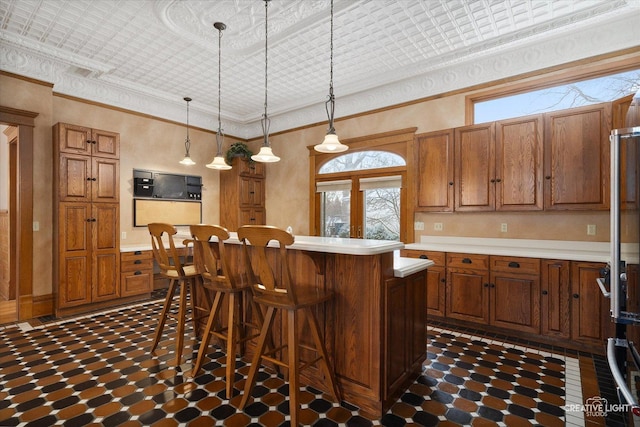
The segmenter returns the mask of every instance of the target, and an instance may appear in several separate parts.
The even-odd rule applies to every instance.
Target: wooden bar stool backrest
[[[225,251],[224,241],[230,238],[228,230],[223,227],[215,225],[190,225],[190,231],[194,241],[194,257],[197,271],[203,278],[207,282],[215,283],[218,286],[231,290],[237,288],[235,279],[231,272]],[[213,236],[217,239],[216,243],[212,242]]]
[[[161,274],[170,278],[174,278],[185,277],[184,267],[182,263],[174,242],[173,236],[178,232],[173,225],[164,223],[149,223],[148,227],[151,237],[154,257],[160,269]],[[168,250],[165,246],[165,241],[163,237],[164,232],[167,236]]]
[[[264,298],[274,301],[281,301],[286,305],[296,306],[298,303],[288,262],[287,247],[294,243],[294,236],[285,230],[276,227],[263,225],[246,225],[238,228],[238,238],[243,244],[243,251],[246,267],[247,280],[252,287],[257,298]],[[275,264],[270,263],[266,249],[271,241],[276,241],[279,246]],[[278,272],[282,280],[276,280]]]

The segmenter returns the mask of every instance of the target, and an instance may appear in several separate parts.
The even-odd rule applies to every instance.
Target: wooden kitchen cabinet
[[[416,151],[415,155],[418,160],[417,171],[417,185],[416,210],[423,211],[451,212],[454,208],[454,134],[453,129],[442,131],[417,135],[415,147]]]
[[[119,204],[93,204],[73,202],[64,202],[59,205],[58,216],[58,273],[57,310],[114,299],[119,297],[119,228],[112,225],[119,222]]]
[[[385,283],[385,309],[384,333],[385,341],[384,348],[394,349],[385,353],[384,398],[388,400],[403,390],[403,386],[413,375],[416,366],[421,365],[425,358],[425,350],[424,341],[426,334],[426,324],[427,314],[422,304],[426,298],[425,277],[424,271],[405,278],[397,278],[387,279]]]
[[[454,186],[455,190],[454,201],[456,211],[490,211],[495,210],[495,123],[485,123],[455,129],[455,171]]]
[[[606,338],[613,335],[613,324],[610,320],[609,308],[609,300],[604,298],[595,279],[602,277],[601,270],[605,267],[605,263],[581,262],[571,262],[571,339],[588,345],[603,346]]]
[[[499,211],[530,211],[543,209],[543,115],[537,115],[501,121],[496,122],[495,175],[496,196],[495,209]]]
[[[545,114],[545,155],[544,168],[545,182],[545,210],[604,210],[609,208],[609,167],[610,151],[609,136],[611,125],[611,103],[600,104],[553,112]]]
[[[540,334],[540,260],[533,258],[490,256],[489,308],[489,324],[505,328],[537,334]]]
[[[54,163],[54,256],[54,287],[56,315],[88,309],[85,305],[113,300],[120,296],[119,211],[119,137],[117,133],[92,129],[74,125],[59,123],[53,127],[54,153],[57,159]]]
[[[446,316],[455,319],[470,321],[478,323],[488,324],[489,320],[489,274],[488,265],[489,257],[485,255],[478,255],[455,253],[447,253],[446,260],[447,269],[446,292]]]
[[[262,225],[266,223],[265,197],[265,165],[258,162],[252,162],[244,158],[235,158],[231,170],[220,171],[220,192],[221,196],[220,211],[220,224],[233,232],[243,225]]]
[[[420,258],[432,260],[435,263],[426,270],[425,281],[427,307],[427,315],[432,316],[445,317],[445,297],[446,269],[445,267],[446,261],[444,252],[413,250],[401,250],[401,257]]]
[[[120,258],[121,272],[120,287],[120,295],[124,297],[150,293],[153,289],[153,253],[149,250],[140,250],[142,251],[122,252]]]
[[[566,260],[548,260],[546,259],[541,261],[541,331],[542,335],[555,337],[563,339],[569,338],[571,334],[570,325],[570,295],[571,291],[570,274],[570,262]]]

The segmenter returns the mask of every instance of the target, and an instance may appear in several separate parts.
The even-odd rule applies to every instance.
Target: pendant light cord
[[[267,44],[268,36],[268,4],[270,0],[265,0],[265,94],[264,109],[264,113],[262,121],[262,126],[264,137],[264,146],[269,146],[268,137],[269,129],[270,125],[270,121],[267,114],[268,98],[268,78],[267,80],[268,72],[268,42]]]
[[[335,99],[333,89],[333,33],[334,29],[333,18],[334,13],[333,6],[333,0],[331,0],[331,6],[330,13],[331,17],[330,24],[330,81],[329,96],[325,106],[329,121],[328,125],[329,125],[328,133],[335,133],[334,122],[335,103]]]
[[[190,145],[189,130],[189,104],[191,100],[192,99],[186,98],[185,99],[186,103],[187,101],[187,110],[186,137],[185,144],[186,150],[186,154],[189,154]]]
[[[223,136],[221,126],[221,45],[222,31],[224,28],[224,23],[218,27],[219,34],[218,45],[219,56],[218,67],[218,129],[216,134],[217,150],[217,156],[220,156],[222,151],[222,144]]]

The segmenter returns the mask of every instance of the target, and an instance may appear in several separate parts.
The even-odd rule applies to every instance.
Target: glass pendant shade
[[[325,137],[323,142],[314,146],[314,149],[319,152],[326,153],[334,153],[343,152],[348,150],[348,146],[343,144],[339,141],[338,136],[334,133],[327,133]]]
[[[221,155],[217,155],[213,160],[213,161],[205,166],[208,168],[219,170],[228,170],[232,169],[232,167],[226,163],[225,159]]]
[[[280,157],[274,155],[270,146],[261,146],[259,153],[251,156],[251,159],[258,162],[269,163],[278,162],[280,159]]]
[[[191,166],[197,164],[193,161],[188,153],[186,153],[185,156],[179,163],[185,165]]]

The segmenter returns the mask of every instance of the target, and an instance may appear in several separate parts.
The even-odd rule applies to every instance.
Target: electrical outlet
[[[414,230],[418,230],[419,231],[424,230],[424,222],[417,221],[415,222],[414,223]]]
[[[587,235],[596,235],[596,225],[594,224],[591,224],[587,225]]]
[[[501,223],[501,232],[505,233],[509,230],[508,229],[507,223]]]
[[[434,230],[437,231],[442,231],[443,229],[443,223],[434,223]]]
[[[34,221],[33,223],[32,230],[35,231],[39,231],[39,223],[38,221]]]
[[[127,236],[126,232],[122,231],[124,232],[121,232],[121,240],[125,240],[127,237]]]

